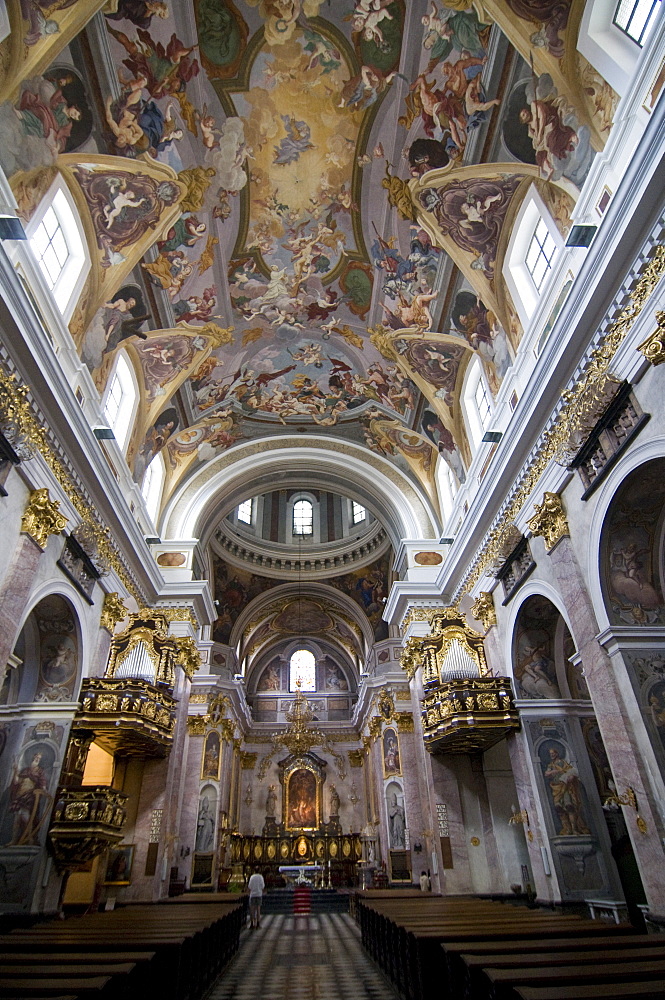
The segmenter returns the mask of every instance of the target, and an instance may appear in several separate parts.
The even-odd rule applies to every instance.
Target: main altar
[[[316,884],[332,886],[351,886],[357,882],[357,867],[362,858],[362,843],[360,833],[343,831],[339,819],[340,799],[334,784],[330,783],[328,793],[328,819],[324,819],[324,789],[327,778],[327,762],[312,751],[313,746],[324,746],[336,757],[325,734],[311,726],[313,714],[306,698],[298,688],[292,708],[287,715],[289,726],[285,733],[274,734],[272,750],[264,758],[264,766],[278,751],[287,751],[287,756],[277,762],[281,794],[281,809],[277,808],[278,793],[274,783],[267,790],[265,821],[261,833],[232,833],[230,837],[231,862],[235,873],[248,877],[252,871],[261,871],[268,886],[283,886],[288,882],[286,868],[317,870]]]

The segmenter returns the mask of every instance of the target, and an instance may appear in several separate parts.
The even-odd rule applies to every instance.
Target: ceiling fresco
[[[119,350],[124,348],[136,370],[142,397],[126,459],[138,483],[155,454],[163,453],[166,470],[165,502],[197,467],[239,443],[302,428],[366,446],[396,464],[435,501],[434,472],[440,454],[462,483],[471,457],[460,408],[461,385],[470,360],[478,355],[494,395],[514,362],[523,328],[501,272],[513,221],[529,188],[534,183],[562,233],[594,156],[607,139],[618,97],[576,50],[582,0],[347,0],[191,0],[67,0],[46,5],[36,0],[9,0],[13,34],[0,45],[0,157],[26,222],[59,173],[73,195],[94,262],[69,326],[78,350],[101,393]]]

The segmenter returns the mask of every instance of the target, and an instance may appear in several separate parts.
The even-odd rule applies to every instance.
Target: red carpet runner
[[[294,893],[294,907],[293,909],[294,915],[303,915],[311,913],[311,889],[306,886],[296,886]]]

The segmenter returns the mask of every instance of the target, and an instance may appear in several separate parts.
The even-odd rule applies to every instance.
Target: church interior
[[[0,997],[131,996],[111,980],[21,980],[4,953],[37,956],[61,925],[79,942],[146,934],[191,933],[211,957],[206,971],[161,969],[163,992],[174,1000],[241,997],[248,981],[266,998],[429,997],[446,968],[442,953],[408,945],[423,924],[498,935],[502,926],[555,938],[632,933],[645,952],[596,992],[567,993],[568,985],[497,978],[489,993],[470,965],[464,990],[450,959],[450,997],[663,996],[665,954],[649,950],[665,927],[665,248],[665,24],[661,0],[141,0],[4,0],[0,5],[0,526]],[[256,871],[264,877],[264,921],[253,937],[245,932],[248,878]],[[132,991],[157,974],[136,958]],[[303,992],[288,992],[297,965]]]

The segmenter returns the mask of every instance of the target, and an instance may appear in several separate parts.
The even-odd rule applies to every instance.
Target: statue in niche
[[[340,805],[340,797],[336,789],[335,785],[331,785],[330,792],[330,813],[331,817],[336,817],[339,815]]]
[[[208,796],[204,795],[201,800],[197,821],[197,828],[195,846],[196,852],[209,852],[213,850],[214,846],[214,817],[210,809],[210,802]]]
[[[266,818],[272,818],[274,819],[276,811],[276,798],[275,785],[271,784],[268,789],[266,800]]]
[[[393,782],[388,786],[387,796],[390,848],[394,850],[405,849],[406,843],[406,831],[405,812],[403,804],[403,793],[401,788],[397,783]]]

